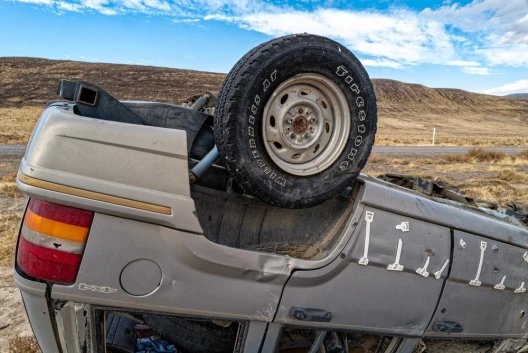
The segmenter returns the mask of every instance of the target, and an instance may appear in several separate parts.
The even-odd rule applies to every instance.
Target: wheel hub
[[[321,75],[315,74],[300,74],[282,83],[274,92],[264,108],[263,127],[263,135],[267,152],[277,165],[282,169],[294,175],[311,175],[322,171],[327,168],[337,159],[344,148],[350,131],[350,113],[347,100],[340,88],[332,81]]]
[[[293,122],[293,131],[298,134],[304,134],[308,129],[308,120],[303,116],[297,116]]]

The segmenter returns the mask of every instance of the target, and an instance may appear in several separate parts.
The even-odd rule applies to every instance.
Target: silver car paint
[[[77,116],[73,112],[71,108],[52,106],[45,110],[35,128],[20,166],[20,173],[36,179],[103,194],[168,207],[172,210],[172,214],[168,215],[111,204],[89,199],[77,200],[77,206],[86,203],[89,208],[107,213],[153,222],[195,233],[202,233],[202,229],[195,214],[194,202],[190,196],[188,177],[186,136],[185,131],[112,122]],[[17,180],[17,186],[31,196],[32,187]]]

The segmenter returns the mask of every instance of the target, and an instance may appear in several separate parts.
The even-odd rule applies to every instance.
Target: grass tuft
[[[528,160],[528,149],[526,150],[525,150],[521,152],[517,155],[517,158],[520,159]]]
[[[519,173],[513,170],[509,169],[505,169],[505,170],[500,171],[497,178],[500,180],[506,181],[512,183],[516,183],[521,184],[527,182],[527,177],[525,173]]]
[[[445,161],[453,163],[480,163],[487,162],[485,163],[500,162],[510,157],[505,153],[500,151],[486,150],[477,146],[476,148],[473,148],[464,154],[458,155],[449,155],[444,157]]]
[[[12,338],[9,342],[7,353],[40,353],[41,351],[35,338],[31,336],[26,336],[22,337],[19,336]]]
[[[19,224],[20,224],[21,216],[17,214],[8,214],[6,215],[0,215],[0,266],[11,266],[13,262],[15,246],[18,234]]]
[[[15,184],[17,174],[16,173],[12,173],[10,174],[5,176],[1,178],[0,179],[0,193],[4,193],[7,197],[11,198],[15,198],[22,197],[24,196],[22,192],[17,188],[16,183]]]
[[[371,154],[371,155],[368,160],[368,163],[382,163],[387,161],[387,158],[381,156],[377,154]]]

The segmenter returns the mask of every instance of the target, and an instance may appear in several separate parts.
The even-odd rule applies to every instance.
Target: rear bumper
[[[47,284],[24,279],[20,274],[15,271],[14,277],[16,286],[20,289],[27,315],[34,334],[43,353],[69,353],[96,352],[91,348],[89,333],[89,319],[91,315],[89,305],[75,303],[70,301],[64,302],[53,301],[48,298]]]
[[[52,323],[52,317],[55,315],[50,310],[46,296],[46,284],[27,280],[15,271],[14,278],[16,286],[20,289],[27,315],[34,334],[43,353],[60,353],[59,344],[57,341],[54,326]]]

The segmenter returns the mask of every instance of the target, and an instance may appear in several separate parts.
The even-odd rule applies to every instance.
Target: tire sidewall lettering
[[[352,76],[348,75],[350,71],[346,65],[338,65],[335,72],[338,79],[343,80],[344,84],[348,86],[351,92],[355,95],[355,99],[348,103],[355,103],[356,108],[360,110],[357,113],[358,121],[363,122],[366,120],[367,116],[365,104],[365,100],[362,95],[362,90],[359,84],[355,82]],[[355,138],[353,135],[354,130],[351,131],[350,139],[353,139],[353,145],[347,154],[345,150],[346,157],[344,162],[343,160],[337,167],[341,172],[345,172],[353,166],[358,153],[358,149],[363,143],[366,132],[367,134],[367,129],[364,123],[357,126],[357,135]],[[352,116],[352,123],[354,123],[354,119]],[[355,109],[351,109],[352,114]]]
[[[340,88],[348,87],[349,91],[352,95],[352,99],[348,98],[350,106],[350,113],[357,117],[351,116],[352,126],[350,133],[348,146],[350,146],[348,151],[343,151],[342,156],[346,157],[341,162],[337,161],[332,168],[336,168],[341,173],[345,172],[355,165],[358,150],[363,144],[368,130],[365,123],[367,116],[366,108],[361,85],[347,66],[342,64],[337,66],[335,70],[336,78],[341,81]],[[282,174],[279,171],[271,173],[272,170],[276,170],[276,166],[268,164],[265,160],[261,158],[262,153],[257,150],[257,145],[255,141],[255,125],[257,120],[255,117],[258,113],[262,114],[261,105],[265,103],[261,97],[266,97],[270,95],[268,91],[273,85],[277,78],[278,70],[275,69],[264,78],[261,84],[262,90],[251,98],[250,109],[250,114],[248,118],[248,124],[247,134],[252,157],[256,161],[259,168],[263,169],[265,175],[282,186],[286,186],[286,179],[276,176]],[[360,124],[353,123],[356,119],[364,123]]]
[[[257,149],[257,147],[254,139],[249,139],[249,144],[253,158],[256,160],[257,164],[270,179],[282,187],[286,186],[286,179],[279,176],[277,172],[276,172],[261,159],[256,159],[261,157],[260,153]],[[253,115],[249,115],[248,122],[249,124],[254,126],[255,122],[255,117],[254,117],[257,113],[257,109],[261,102],[260,94],[256,94],[253,99],[253,104],[251,106],[250,110]],[[276,81],[278,70],[273,70],[269,77],[264,80],[262,84],[263,89],[262,94],[263,94],[268,90],[272,83]],[[248,126],[248,137],[255,137],[254,129],[252,126]]]

